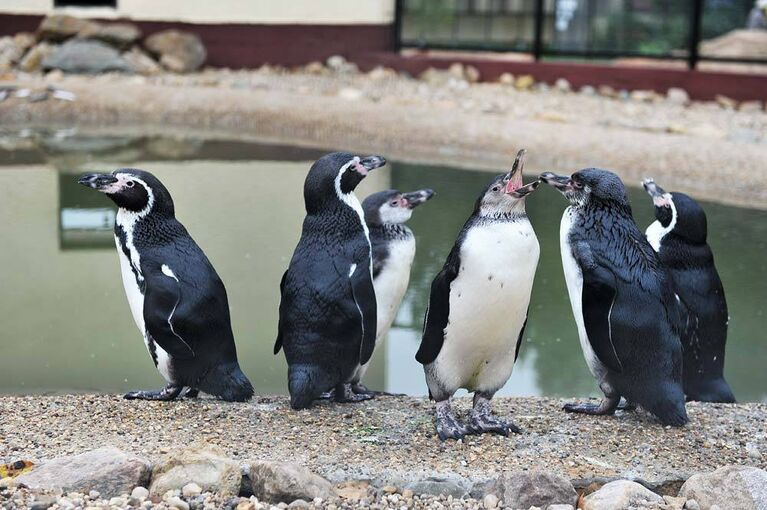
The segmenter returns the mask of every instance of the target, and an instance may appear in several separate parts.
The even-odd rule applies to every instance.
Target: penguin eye
[[[390,201],[390,205],[393,207],[396,207],[398,205],[398,201],[393,201],[391,203]]]
[[[498,186],[494,186],[492,189],[492,191],[496,192],[499,191],[500,187]]]
[[[126,182],[126,186],[129,188],[131,188],[135,186],[135,182],[131,180],[130,180]]]

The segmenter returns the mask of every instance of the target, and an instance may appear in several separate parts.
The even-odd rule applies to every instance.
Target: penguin
[[[493,416],[490,403],[493,396],[508,381],[518,355],[526,323],[531,292],[540,252],[538,240],[525,211],[525,199],[539,184],[537,180],[527,185],[522,185],[523,158],[525,151],[521,149],[509,173],[495,177],[478,197],[473,211],[463,227],[442,269],[432,282],[422,339],[415,359],[423,365],[430,398],[436,401],[436,431],[440,440],[463,438],[466,434],[495,433],[508,436],[509,432],[521,433],[520,427]],[[450,399],[460,387],[474,393],[473,406],[468,424],[460,422],[451,409]]]
[[[165,186],[152,174],[143,170],[126,168],[107,173],[88,174],[81,177],[78,183],[107,195],[118,207],[114,230],[123,283],[133,317],[156,367],[168,384],[160,391],[133,391],[124,395],[126,399],[158,400],[169,401],[181,396],[194,397],[201,391],[228,401],[247,401],[253,396],[254,390],[238,363],[225,287],[209,260],[175,216],[174,202]]]
[[[624,185],[618,176],[608,171],[591,168],[578,171],[569,178],[548,172],[541,175],[540,179],[560,191],[570,203],[562,217],[560,231],[560,248],[567,287],[584,357],[604,396],[600,404],[565,404],[565,411],[597,415],[612,415],[623,395],[630,404],[638,404],[658,418],[663,425],[681,426],[688,422],[682,385],[682,353],[680,339],[683,318],[681,308],[674,295],[673,282],[650,245],[635,223]]]
[[[414,235],[411,229],[404,224],[412,215],[414,209],[434,196],[435,192],[429,188],[406,193],[395,190],[384,190],[368,196],[362,203],[372,248],[373,282],[377,304],[377,333],[375,341],[376,347],[387,334],[394,320],[409,283],[411,266],[415,255],[416,244]],[[369,364],[360,365],[351,378],[351,390],[356,393],[375,395],[377,392],[368,390],[361,382]]]
[[[288,384],[291,408],[298,409],[310,408],[313,401],[331,389],[335,389],[335,400],[339,402],[356,402],[373,398],[369,395],[352,393],[350,381],[357,367],[368,362],[375,346],[377,319],[377,305],[373,282],[372,248],[363,209],[353,191],[369,172],[384,165],[385,159],[379,156],[361,157],[338,152],[325,155],[315,162],[309,170],[304,186],[305,217],[300,238],[280,285],[281,296],[277,337],[274,348],[275,355],[283,348],[288,365]]]
[[[735,397],[723,375],[725,351],[729,316],[723,286],[715,266],[712,252],[707,242],[707,220],[704,210],[695,200],[685,194],[677,192],[667,193],[651,179],[645,179],[642,184],[653,201],[656,221],[647,228],[646,237],[673,279],[677,294],[686,308],[689,317],[682,337],[683,359],[683,384],[687,400],[727,403],[735,403]]]

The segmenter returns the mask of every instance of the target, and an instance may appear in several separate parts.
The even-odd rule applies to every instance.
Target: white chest
[[[656,221],[649,225],[645,233],[647,239],[654,251],[659,252],[661,242],[666,233],[666,230],[660,222],[656,220]]]
[[[568,237],[574,221],[575,212],[572,207],[568,207],[563,214],[560,227],[560,245],[563,268],[569,296],[574,317],[577,326],[581,348],[589,369],[593,376],[599,380],[606,374],[606,369],[597,357],[588,339],[582,312],[582,303],[583,281],[581,270],[573,256]]]
[[[410,276],[410,272],[415,253],[415,240],[412,236],[406,239],[389,242],[389,255],[383,268],[374,280],[374,285],[377,303],[377,334],[376,343],[383,339],[392,325],[401,302],[407,290]]]
[[[473,228],[468,233],[461,247],[459,274],[451,285],[449,317],[443,347],[436,361],[440,371],[447,373],[460,385],[477,389],[502,386],[511,374],[519,334],[526,318],[534,278],[539,256],[539,243],[527,218],[513,222],[501,222]]]

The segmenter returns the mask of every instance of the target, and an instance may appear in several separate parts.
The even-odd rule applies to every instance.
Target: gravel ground
[[[0,396],[0,463],[21,459],[36,462],[62,455],[75,454],[108,445],[155,460],[170,449],[198,442],[218,445],[243,464],[250,460],[290,461],[304,465],[335,483],[366,478],[377,487],[388,485],[403,487],[406,482],[440,474],[480,482],[506,471],[540,468],[563,474],[581,486],[598,477],[641,479],[662,491],[664,485],[676,486],[691,474],[735,463],[767,468],[767,404],[689,404],[690,425],[679,429],[663,428],[644,412],[619,412],[613,417],[599,418],[567,414],[561,410],[564,400],[544,398],[497,398],[495,407],[499,415],[512,418],[525,432],[508,438],[490,435],[468,437],[462,442],[440,442],[433,431],[432,404],[422,397],[382,397],[370,402],[343,405],[322,403],[307,411],[291,411],[285,397],[257,397],[248,404],[225,403],[208,398],[170,403],[132,402],[111,395]],[[457,400],[457,409],[466,412],[471,400],[464,398]]]
[[[298,145],[379,152],[400,160],[441,163],[472,168],[506,167],[519,147],[529,148],[530,168],[572,171],[589,165],[611,168],[633,183],[650,174],[663,182],[665,187],[685,190],[702,198],[755,207],[767,207],[767,172],[757,171],[767,159],[767,117],[761,104],[733,102],[678,104],[673,101],[637,95],[612,97],[560,91],[551,88],[524,90],[498,83],[471,84],[457,79],[422,81],[382,71],[367,73],[333,73],[315,65],[316,74],[266,68],[254,71],[209,70],[197,74],[124,77],[119,75],[81,76],[10,74],[0,77],[2,83],[39,88],[51,83],[77,94],[74,102],[52,99],[38,102],[12,97],[0,103],[0,123],[7,125],[52,124],[94,126],[140,126],[143,132],[167,132],[171,128],[215,133],[241,138],[286,142]]]

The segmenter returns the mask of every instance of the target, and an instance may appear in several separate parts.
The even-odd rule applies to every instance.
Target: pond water
[[[71,131],[0,133],[0,389],[0,393],[110,392],[159,387],[164,383],[153,366],[133,322],[124,296],[111,229],[115,211],[109,199],[76,184],[77,174],[131,166],[152,171],[168,186],[176,203],[177,215],[212,261],[227,287],[240,362],[260,394],[286,393],[286,367],[283,355],[273,356],[280,279],[299,236],[303,215],[302,184],[307,170],[320,151],[273,145],[166,137],[84,136]],[[480,190],[492,174],[394,161],[366,178],[358,193],[361,198],[378,189],[394,188],[404,191],[431,186],[438,196],[417,210],[409,224],[417,236],[417,251],[409,289],[387,341],[376,353],[366,381],[371,388],[417,395],[427,394],[422,369],[415,360],[430,283],[443,263]],[[510,395],[585,396],[599,393],[582,357],[566,292],[559,253],[558,224],[566,202],[551,189],[541,189],[528,200],[527,210],[540,241],[541,252],[524,343],[512,377],[501,393]],[[703,203],[708,215],[711,243],[726,291],[731,315],[725,374],[740,401],[767,401],[767,353],[765,305],[767,301],[767,211]],[[651,202],[641,189],[630,189],[636,221],[643,228],[652,221]],[[530,165],[529,173],[542,170]]]

